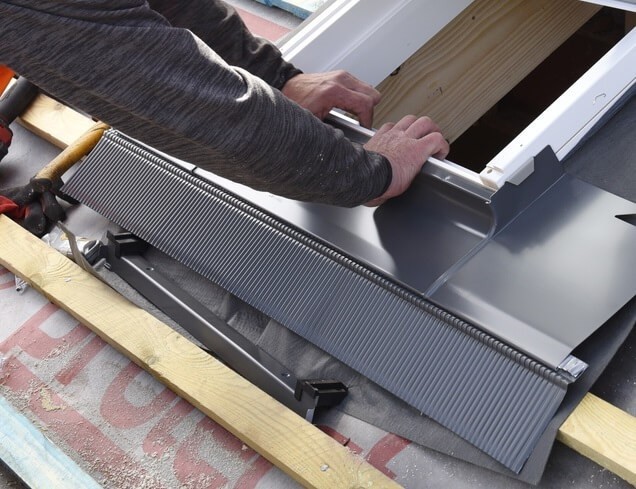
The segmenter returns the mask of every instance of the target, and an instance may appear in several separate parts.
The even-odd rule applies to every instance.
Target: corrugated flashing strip
[[[561,402],[567,387],[568,379],[470,325],[317,239],[308,235],[216,186],[195,176],[117,132],[108,132],[64,188],[65,192],[222,287],[348,365],[495,458],[518,473]]]

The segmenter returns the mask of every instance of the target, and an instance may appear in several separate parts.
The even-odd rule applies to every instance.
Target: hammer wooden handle
[[[34,179],[45,179],[53,182],[59,178],[78,161],[95,147],[104,132],[111,127],[101,122],[98,122],[66,148],[49,163],[37,173]]]

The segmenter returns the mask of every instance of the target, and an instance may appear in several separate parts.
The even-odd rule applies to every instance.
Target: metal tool
[[[340,382],[333,380],[301,380],[271,356],[256,346],[154,268],[142,255],[148,245],[133,235],[125,232],[115,234],[108,232],[107,243],[102,249],[102,255],[106,258],[110,268],[140,293],[164,312],[225,363],[251,382],[306,419],[311,421],[317,408],[329,407],[337,404],[347,395],[347,387]]]

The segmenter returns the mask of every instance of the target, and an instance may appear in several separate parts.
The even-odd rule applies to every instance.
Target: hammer
[[[56,195],[63,199],[68,200],[59,190],[62,184],[61,176],[78,161],[95,147],[104,132],[110,127],[106,124],[98,122],[64,150],[34,176],[26,185],[7,189],[0,190],[0,214],[4,213],[18,222],[29,231],[39,237],[46,233],[49,222],[56,222],[65,219],[65,210],[56,199]]]

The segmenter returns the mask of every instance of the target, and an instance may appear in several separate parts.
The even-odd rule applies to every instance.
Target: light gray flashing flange
[[[570,375],[575,379],[579,377],[588,367],[589,365],[585,362],[578,358],[572,355],[570,355],[559,365],[558,369],[563,371]]]
[[[328,245],[214,185],[201,180],[114,131],[107,133],[63,190],[70,195],[226,289],[353,368],[473,444],[518,473],[558,407],[566,391],[568,379],[443,310],[404,287]],[[179,207],[164,203],[180,202]]]

